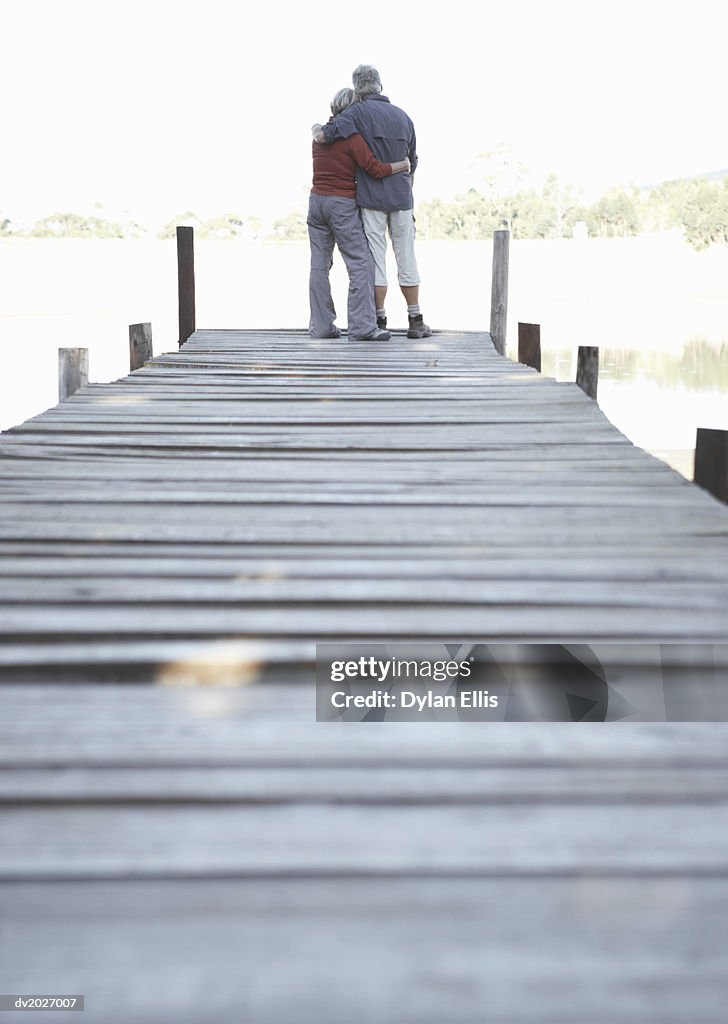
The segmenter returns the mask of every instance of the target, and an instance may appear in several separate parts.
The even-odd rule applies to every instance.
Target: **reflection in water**
[[[692,479],[695,438],[697,427],[728,429],[728,340],[715,344],[703,338],[694,338],[688,342],[680,353],[630,348],[601,348],[600,355],[599,405],[611,422],[637,445],[658,456],[687,477]],[[543,374],[564,381],[574,381],[576,373],[576,349],[545,350],[542,358]]]
[[[716,390],[728,392],[728,341],[716,345],[702,338],[697,338],[688,342],[680,354],[650,350],[642,350],[622,348],[603,348],[600,352],[600,380],[619,381],[649,380],[664,388],[684,387],[693,390]],[[574,380],[576,370],[576,353],[569,348],[556,351],[544,351],[542,356],[543,374],[562,380]]]

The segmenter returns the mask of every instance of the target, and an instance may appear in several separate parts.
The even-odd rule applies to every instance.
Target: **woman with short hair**
[[[357,340],[389,340],[390,333],[377,327],[374,294],[374,266],[356,200],[356,172],[359,167],[374,178],[382,178],[398,172],[409,171],[409,159],[393,163],[380,163],[360,135],[355,134],[327,145],[313,142],[313,184],[310,196],[307,221],[311,250],[310,283],[309,287],[311,314],[309,333],[314,338],[340,338],[340,332],[335,325],[336,314],[330,287],[329,273],[332,266],[334,245],[338,246],[349,275],[348,314],[348,337]],[[332,118],[354,102],[354,90],[345,87],[337,92],[331,103]]]

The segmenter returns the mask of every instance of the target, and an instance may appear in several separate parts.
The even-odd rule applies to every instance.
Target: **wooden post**
[[[142,367],[147,361],[153,357],[152,340],[152,327],[151,323],[129,325],[130,370],[133,371]]]
[[[540,324],[519,323],[518,322],[518,362],[531,367],[541,372]]]
[[[728,430],[701,428],[697,428],[694,474],[694,482],[724,503],[728,503]]]
[[[495,349],[501,356],[506,354],[506,340],[509,266],[509,246],[510,232],[506,230],[494,231],[493,238],[492,287],[491,299],[490,332]]]
[[[196,326],[195,299],[194,246],[194,228],[187,226],[176,227],[178,267],[178,297],[179,319],[179,344],[181,347],[195,330]]]
[[[58,348],[58,357],[59,402],[63,402],[80,388],[88,384],[89,366],[89,359],[88,348]]]
[[[592,346],[579,346],[578,351],[576,379],[576,384],[593,400],[597,399],[599,364],[599,348]]]

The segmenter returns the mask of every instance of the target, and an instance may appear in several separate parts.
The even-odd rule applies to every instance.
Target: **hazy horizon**
[[[28,230],[40,219],[54,215],[72,213],[87,217],[95,216],[112,221],[125,221],[135,219],[152,234],[176,218],[189,212],[201,221],[217,216],[236,213],[248,220],[255,218],[260,220],[265,231],[271,231],[274,221],[294,212],[306,212],[308,185],[296,205],[276,208],[270,205],[265,209],[256,209],[249,206],[245,209],[214,206],[214,201],[208,200],[207,205],[196,208],[190,206],[177,208],[159,206],[152,209],[142,210],[122,201],[107,204],[96,199],[79,200],[73,208],[60,203],[30,206],[26,206],[22,217],[15,210],[0,206],[0,213],[9,218],[17,231]],[[628,183],[616,181],[604,186],[604,193],[609,189],[633,186],[644,192],[673,180],[713,179],[719,176],[728,178],[728,169],[717,168],[694,175],[685,175],[680,178],[648,183]],[[535,180],[533,175],[526,175],[526,187],[530,184],[538,190],[543,185],[542,181]],[[436,198],[448,202],[454,200],[454,195],[438,195],[426,198]],[[583,187],[574,182],[562,180],[564,186]],[[584,189],[585,198],[598,198],[599,192],[592,196]],[[416,203],[427,200],[423,197],[416,196]]]
[[[360,61],[378,65],[386,94],[414,117],[420,162],[415,185],[417,201],[450,197],[477,183],[477,155],[503,144],[541,181],[551,172],[566,183],[583,188],[587,199],[616,184],[645,184],[703,174],[728,165],[723,135],[714,130],[723,120],[722,10],[714,0],[697,0],[686,15],[652,1],[584,4],[559,0],[548,6],[525,0],[478,6],[452,0],[444,16],[419,12],[395,0],[376,17],[325,2],[313,14],[299,5],[279,4],[257,9],[254,22],[228,3],[111,2],[101,7],[86,0],[71,0],[63,6],[44,0],[6,0],[4,53],[0,76],[6,98],[3,133],[10,159],[4,167],[0,210],[18,222],[62,210],[85,212],[92,203],[162,222],[188,209],[203,217],[226,211],[271,218],[301,207],[310,186],[310,123],[326,118],[330,98]]]

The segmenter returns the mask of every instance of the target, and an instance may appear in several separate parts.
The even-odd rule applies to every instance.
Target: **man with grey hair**
[[[390,163],[409,158],[411,172],[376,179],[362,171],[358,171],[356,196],[375,266],[375,298],[378,327],[386,329],[385,299],[387,292],[386,257],[386,237],[389,232],[398,270],[398,282],[407,303],[409,325],[407,338],[418,339],[429,337],[432,332],[424,321],[419,304],[419,275],[414,251],[415,229],[413,208],[412,179],[417,164],[416,137],[413,123],[405,112],[391,103],[382,93],[381,79],[376,68],[370,65],[359,65],[351,75],[357,101],[324,126],[317,124],[312,129],[315,141],[329,144],[359,132],[380,162]]]

